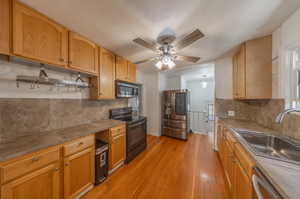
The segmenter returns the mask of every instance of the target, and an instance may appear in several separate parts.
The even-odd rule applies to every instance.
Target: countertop
[[[125,123],[121,121],[113,120],[102,120],[91,123],[80,125],[68,128],[60,129],[51,131],[31,133],[26,136],[18,137],[13,138],[0,141],[0,162],[6,161],[10,159],[43,149],[48,147],[58,145],[82,137],[100,132],[108,129]]]
[[[256,162],[258,168],[262,171],[269,181],[280,194],[283,198],[288,199],[300,199],[300,191],[299,187],[300,183],[300,165],[289,163],[282,161],[267,158],[256,155],[252,152],[248,144],[244,142],[244,141],[241,137],[236,135],[236,134],[232,129],[234,128],[243,129],[251,131],[259,131],[257,132],[279,135],[279,132],[274,131],[270,129],[265,128],[255,123],[247,121],[236,120],[224,119],[219,119],[220,122],[224,124],[224,126],[231,130],[237,139],[245,148]]]

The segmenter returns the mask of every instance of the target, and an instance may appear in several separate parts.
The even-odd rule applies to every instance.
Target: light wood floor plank
[[[84,199],[175,199],[228,199],[228,192],[224,180],[224,175],[216,154],[213,150],[206,135],[198,135],[192,134],[187,142],[166,137],[160,137],[148,136],[148,148],[133,161],[129,164],[121,168],[110,176],[107,181],[95,188],[84,197]]]

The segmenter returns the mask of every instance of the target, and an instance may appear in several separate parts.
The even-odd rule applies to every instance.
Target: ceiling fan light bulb
[[[154,65],[159,69],[161,69],[163,64],[161,61],[159,61]]]
[[[171,69],[175,67],[175,65],[174,61],[171,60],[168,65],[169,69]]]

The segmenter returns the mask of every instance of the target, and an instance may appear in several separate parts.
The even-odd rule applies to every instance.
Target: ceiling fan
[[[158,61],[155,65],[158,69],[172,69],[175,65],[175,61],[177,60],[191,62],[195,63],[199,61],[200,57],[186,56],[177,54],[177,52],[190,45],[196,41],[204,37],[204,34],[198,29],[189,34],[182,39],[175,43],[176,38],[175,34],[171,29],[167,29],[159,35],[157,39],[157,43],[153,42],[148,42],[140,38],[137,38],[132,41],[142,46],[151,50],[156,53],[155,57],[139,61],[134,64],[139,64],[144,63],[150,61]]]

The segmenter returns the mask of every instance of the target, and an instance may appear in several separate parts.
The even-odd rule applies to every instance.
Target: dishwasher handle
[[[270,195],[272,199],[282,199],[282,198],[274,189],[269,183],[263,176],[259,170],[259,169],[255,167],[254,170],[256,171],[257,175],[255,174],[252,175],[252,183],[255,191],[258,198],[259,199],[264,199],[264,198],[261,192],[260,187],[260,186]]]

